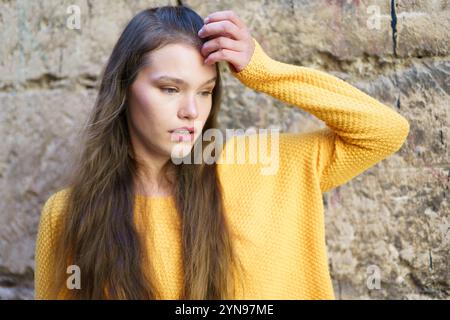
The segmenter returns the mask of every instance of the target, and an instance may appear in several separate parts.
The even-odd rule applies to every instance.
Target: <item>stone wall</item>
[[[448,299],[450,294],[450,213],[448,200],[450,175],[449,149],[450,135],[450,4],[448,0],[338,0],[208,1],[193,0],[181,2],[190,6],[202,16],[218,10],[233,9],[250,28],[253,35],[271,57],[283,62],[320,69],[344,79],[400,112],[410,121],[411,131],[405,143],[397,153],[368,170],[348,183],[325,194],[327,238],[330,264],[336,296],[342,299]],[[119,34],[129,19],[140,10],[152,6],[171,4],[175,5],[181,1],[75,0],[12,1],[0,0],[0,129],[2,140],[0,156],[0,299],[33,299],[34,247],[40,212],[45,200],[59,188],[68,158],[75,143],[75,133],[83,122],[94,101],[100,72]],[[321,121],[300,110],[245,87],[230,75],[226,66],[222,64],[225,93],[220,120],[224,128],[266,128],[274,124],[286,132],[308,131],[324,125]],[[71,29],[67,25],[71,4],[80,7],[80,29]]]

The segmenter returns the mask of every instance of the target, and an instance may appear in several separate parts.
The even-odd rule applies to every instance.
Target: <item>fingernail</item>
[[[202,27],[198,32],[199,35],[204,32],[204,30]]]
[[[204,19],[204,23],[208,23],[210,19],[211,18],[207,17]]]

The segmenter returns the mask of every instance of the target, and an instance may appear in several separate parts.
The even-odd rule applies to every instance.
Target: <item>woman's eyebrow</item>
[[[171,81],[181,85],[186,84],[186,82],[182,79],[173,77],[165,76],[161,76],[154,79],[156,81]],[[213,82],[217,79],[217,76],[216,76],[205,82],[202,86]]]

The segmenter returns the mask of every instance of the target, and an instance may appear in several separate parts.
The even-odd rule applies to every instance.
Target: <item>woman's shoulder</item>
[[[237,176],[241,179],[247,177],[247,178],[265,176],[275,176],[279,174],[280,165],[283,165],[286,150],[292,142],[292,138],[290,134],[280,133],[277,131],[252,132],[251,133],[235,134],[228,138],[224,144],[217,162],[218,169],[219,173],[224,179],[228,177]]]
[[[330,144],[332,140],[332,132],[327,128],[318,129],[318,130],[299,133],[259,133],[247,135],[235,135],[226,140],[221,154],[218,161],[218,171],[221,181],[225,184],[236,186],[244,184],[271,183],[277,181],[292,182],[299,177],[305,177],[309,175],[314,175],[317,161],[324,146]]]
[[[49,196],[44,206],[50,206],[58,208],[62,205],[64,205],[68,198],[70,193],[71,188],[69,187],[65,187],[67,188],[60,189]]]
[[[70,187],[66,187],[55,192],[48,197],[43,206],[41,213],[41,219],[47,219],[52,222],[52,225],[57,222],[65,211],[66,206],[70,191]]]
[[[266,161],[278,159],[281,160],[287,160],[294,158],[297,160],[302,157],[308,157],[317,150],[318,146],[330,140],[330,131],[327,127],[318,130],[299,133],[282,133],[278,131],[265,130],[265,131],[231,135],[225,142],[220,156],[218,159],[218,164],[229,164],[233,165],[240,164],[256,164],[264,165]]]

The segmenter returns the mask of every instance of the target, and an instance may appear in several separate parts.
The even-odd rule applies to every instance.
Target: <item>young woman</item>
[[[325,241],[322,193],[346,182],[397,151],[404,144],[410,126],[404,117],[346,82],[323,72],[274,60],[267,55],[242,21],[231,11],[213,12],[205,21],[187,6],[152,8],[139,13],[129,22],[114,48],[104,71],[97,99],[87,124],[82,146],[67,187],[49,197],[42,211],[36,246],[36,299],[335,299],[328,267]],[[221,92],[219,61],[227,62],[232,74],[245,85],[309,112],[327,123],[327,128],[304,134],[280,134],[279,139],[279,168],[275,174],[261,175],[261,163],[173,163],[172,152],[175,147],[181,147],[183,157],[192,157],[196,144],[209,145],[201,136],[206,130],[217,127],[216,120],[219,109]],[[236,135],[226,142],[222,155],[233,153],[234,143],[248,138]]]

